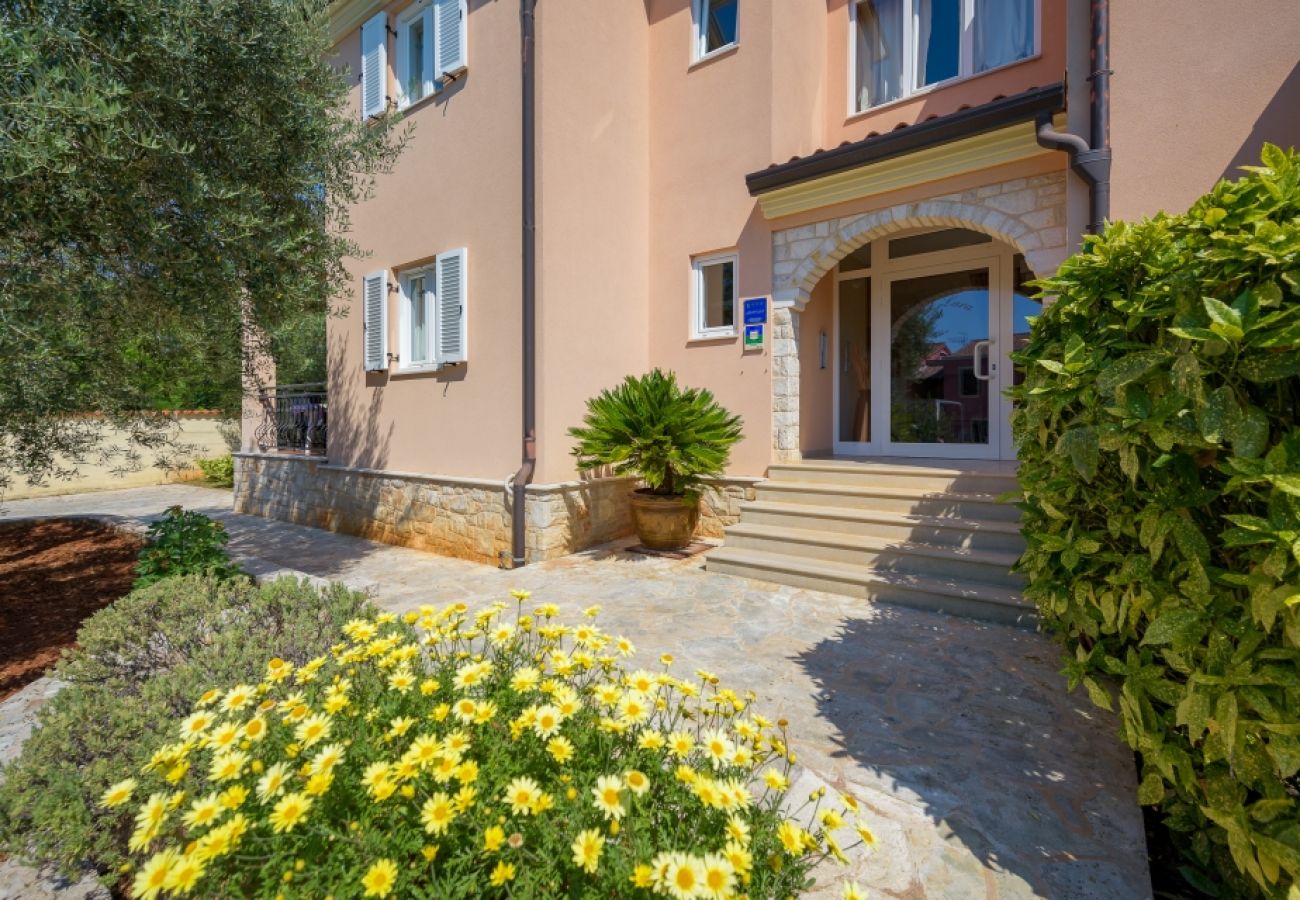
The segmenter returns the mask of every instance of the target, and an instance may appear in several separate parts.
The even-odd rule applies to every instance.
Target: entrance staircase
[[[1021,595],[1022,578],[1009,570],[1024,549],[1017,506],[995,500],[999,495],[1020,490],[1011,464],[937,460],[918,462],[830,459],[774,464],[756,490],[756,499],[742,505],[740,522],[727,528],[724,545],[710,552],[705,566],[710,571],[1002,622],[1033,625],[1034,609]]]

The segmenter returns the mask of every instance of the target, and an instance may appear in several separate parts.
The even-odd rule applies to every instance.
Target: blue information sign
[[[743,343],[746,348],[763,346],[764,340],[764,325],[760,324],[754,325],[746,325],[744,329],[744,338]]]
[[[743,321],[745,325],[763,324],[767,323],[767,313],[768,305],[766,297],[742,299]]]

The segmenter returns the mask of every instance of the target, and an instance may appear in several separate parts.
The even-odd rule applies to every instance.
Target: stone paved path
[[[232,514],[227,493],[189,486],[170,486],[10,502],[0,517],[96,513],[139,522],[178,502],[226,521],[234,553],[260,576],[291,569],[369,589],[383,606],[400,612],[425,602],[494,600],[517,586],[573,610],[600,602],[603,626],[631,637],[646,660],[671,650],[684,667],[708,667],[733,685],[756,689],[763,712],[790,720],[806,788],[824,783],[864,800],[880,841],[874,852],[854,854],[851,871],[876,896],[907,898],[1146,898],[1151,894],[1131,753],[1115,738],[1115,722],[1080,695],[1066,695],[1055,646],[1032,632],[703,572],[700,559],[669,561],[630,554],[614,546],[510,572],[292,525]]]

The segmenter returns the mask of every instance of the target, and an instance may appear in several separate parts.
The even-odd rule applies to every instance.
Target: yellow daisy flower
[[[277,802],[268,820],[272,826],[275,833],[280,833],[290,831],[304,818],[311,807],[313,802],[311,798],[301,793],[290,793]]]
[[[866,900],[868,893],[855,882],[844,881],[841,896],[842,900]]]
[[[621,802],[621,794],[623,786],[621,779],[613,776],[600,776],[592,792],[595,798],[595,805],[607,819],[618,820],[627,812]]]
[[[192,891],[202,876],[206,866],[205,861],[192,853],[178,858],[168,870],[165,882],[165,887],[167,891],[177,894],[185,894]]]
[[[546,748],[549,754],[559,763],[563,764],[568,762],[575,755],[575,749],[571,741],[567,737],[559,736],[552,739],[547,743]]]
[[[109,787],[101,796],[101,805],[111,808],[121,805],[129,800],[137,785],[136,779],[128,778]]]
[[[220,705],[224,712],[235,712],[243,708],[255,698],[255,690],[251,685],[241,684],[233,687],[226,694]]]
[[[380,859],[369,868],[361,881],[364,888],[364,896],[371,897],[385,898],[392,893],[397,877],[398,872],[396,864],[388,859]]]
[[[421,820],[427,833],[439,835],[445,834],[449,826],[456,816],[455,804],[450,796],[443,792],[437,792],[426,800],[421,809]]]
[[[631,792],[636,795],[643,795],[650,788],[650,782],[647,776],[643,773],[637,770],[630,770],[624,774],[624,783]]]
[[[532,815],[542,795],[542,791],[533,779],[526,777],[520,777],[515,779],[505,788],[503,798],[510,806],[512,813],[518,815]]]
[[[506,837],[504,830],[498,826],[491,826],[484,831],[484,848],[489,853],[497,851],[505,841]]]
[[[670,753],[679,758],[684,758],[694,749],[695,743],[695,738],[690,734],[685,732],[677,731],[669,734],[667,738],[667,744]]]
[[[605,841],[600,832],[595,829],[587,829],[578,834],[571,846],[574,864],[590,874],[594,874],[597,870]]]
[[[707,854],[701,862],[704,872],[702,889],[700,895],[718,900],[731,896],[731,892],[735,874],[735,869],[723,855],[715,854]]]
[[[168,849],[153,855],[138,872],[132,886],[132,896],[138,900],[154,900],[166,886],[168,873],[173,865],[177,862],[178,856],[174,850]]]
[[[546,705],[537,708],[532,726],[535,733],[542,739],[550,738],[557,733],[561,725],[561,717],[559,712],[554,706]]]
[[[188,812],[184,815],[182,820],[186,826],[191,828],[202,827],[210,824],[220,817],[223,810],[218,794],[214,792],[198,799],[192,803]]]
[[[321,714],[316,714],[308,717],[299,724],[295,731],[295,739],[304,747],[309,747],[328,736],[332,727],[332,723],[328,716]]]
[[[499,861],[490,876],[490,884],[494,887],[498,887],[514,879],[516,875],[516,868],[514,864],[503,861]]]
[[[663,885],[671,895],[679,900],[692,900],[699,896],[704,885],[706,876],[704,866],[699,859],[682,853],[670,854]]]
[[[256,787],[258,796],[263,802],[278,795],[286,783],[289,773],[287,764],[280,762],[270,766],[258,781]]]

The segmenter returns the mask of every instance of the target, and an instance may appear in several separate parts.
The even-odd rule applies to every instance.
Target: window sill
[[[1042,53],[1036,54],[977,73],[966,76],[960,76],[930,85],[899,98],[862,110],[850,111],[845,120],[846,125],[852,124],[871,116],[956,85],[968,83],[987,76],[1042,59]]]
[[[693,334],[687,341],[688,345],[694,345],[716,343],[733,342],[739,338],[739,331],[733,330],[726,332],[721,331],[713,333]]]
[[[440,367],[432,363],[422,365],[410,366],[397,369],[392,372],[392,377],[415,376],[434,374],[438,372]]]
[[[715,50],[703,56],[694,59],[688,67],[688,72],[705,66],[708,64],[720,59],[734,54],[739,48],[739,43],[737,41]]]

